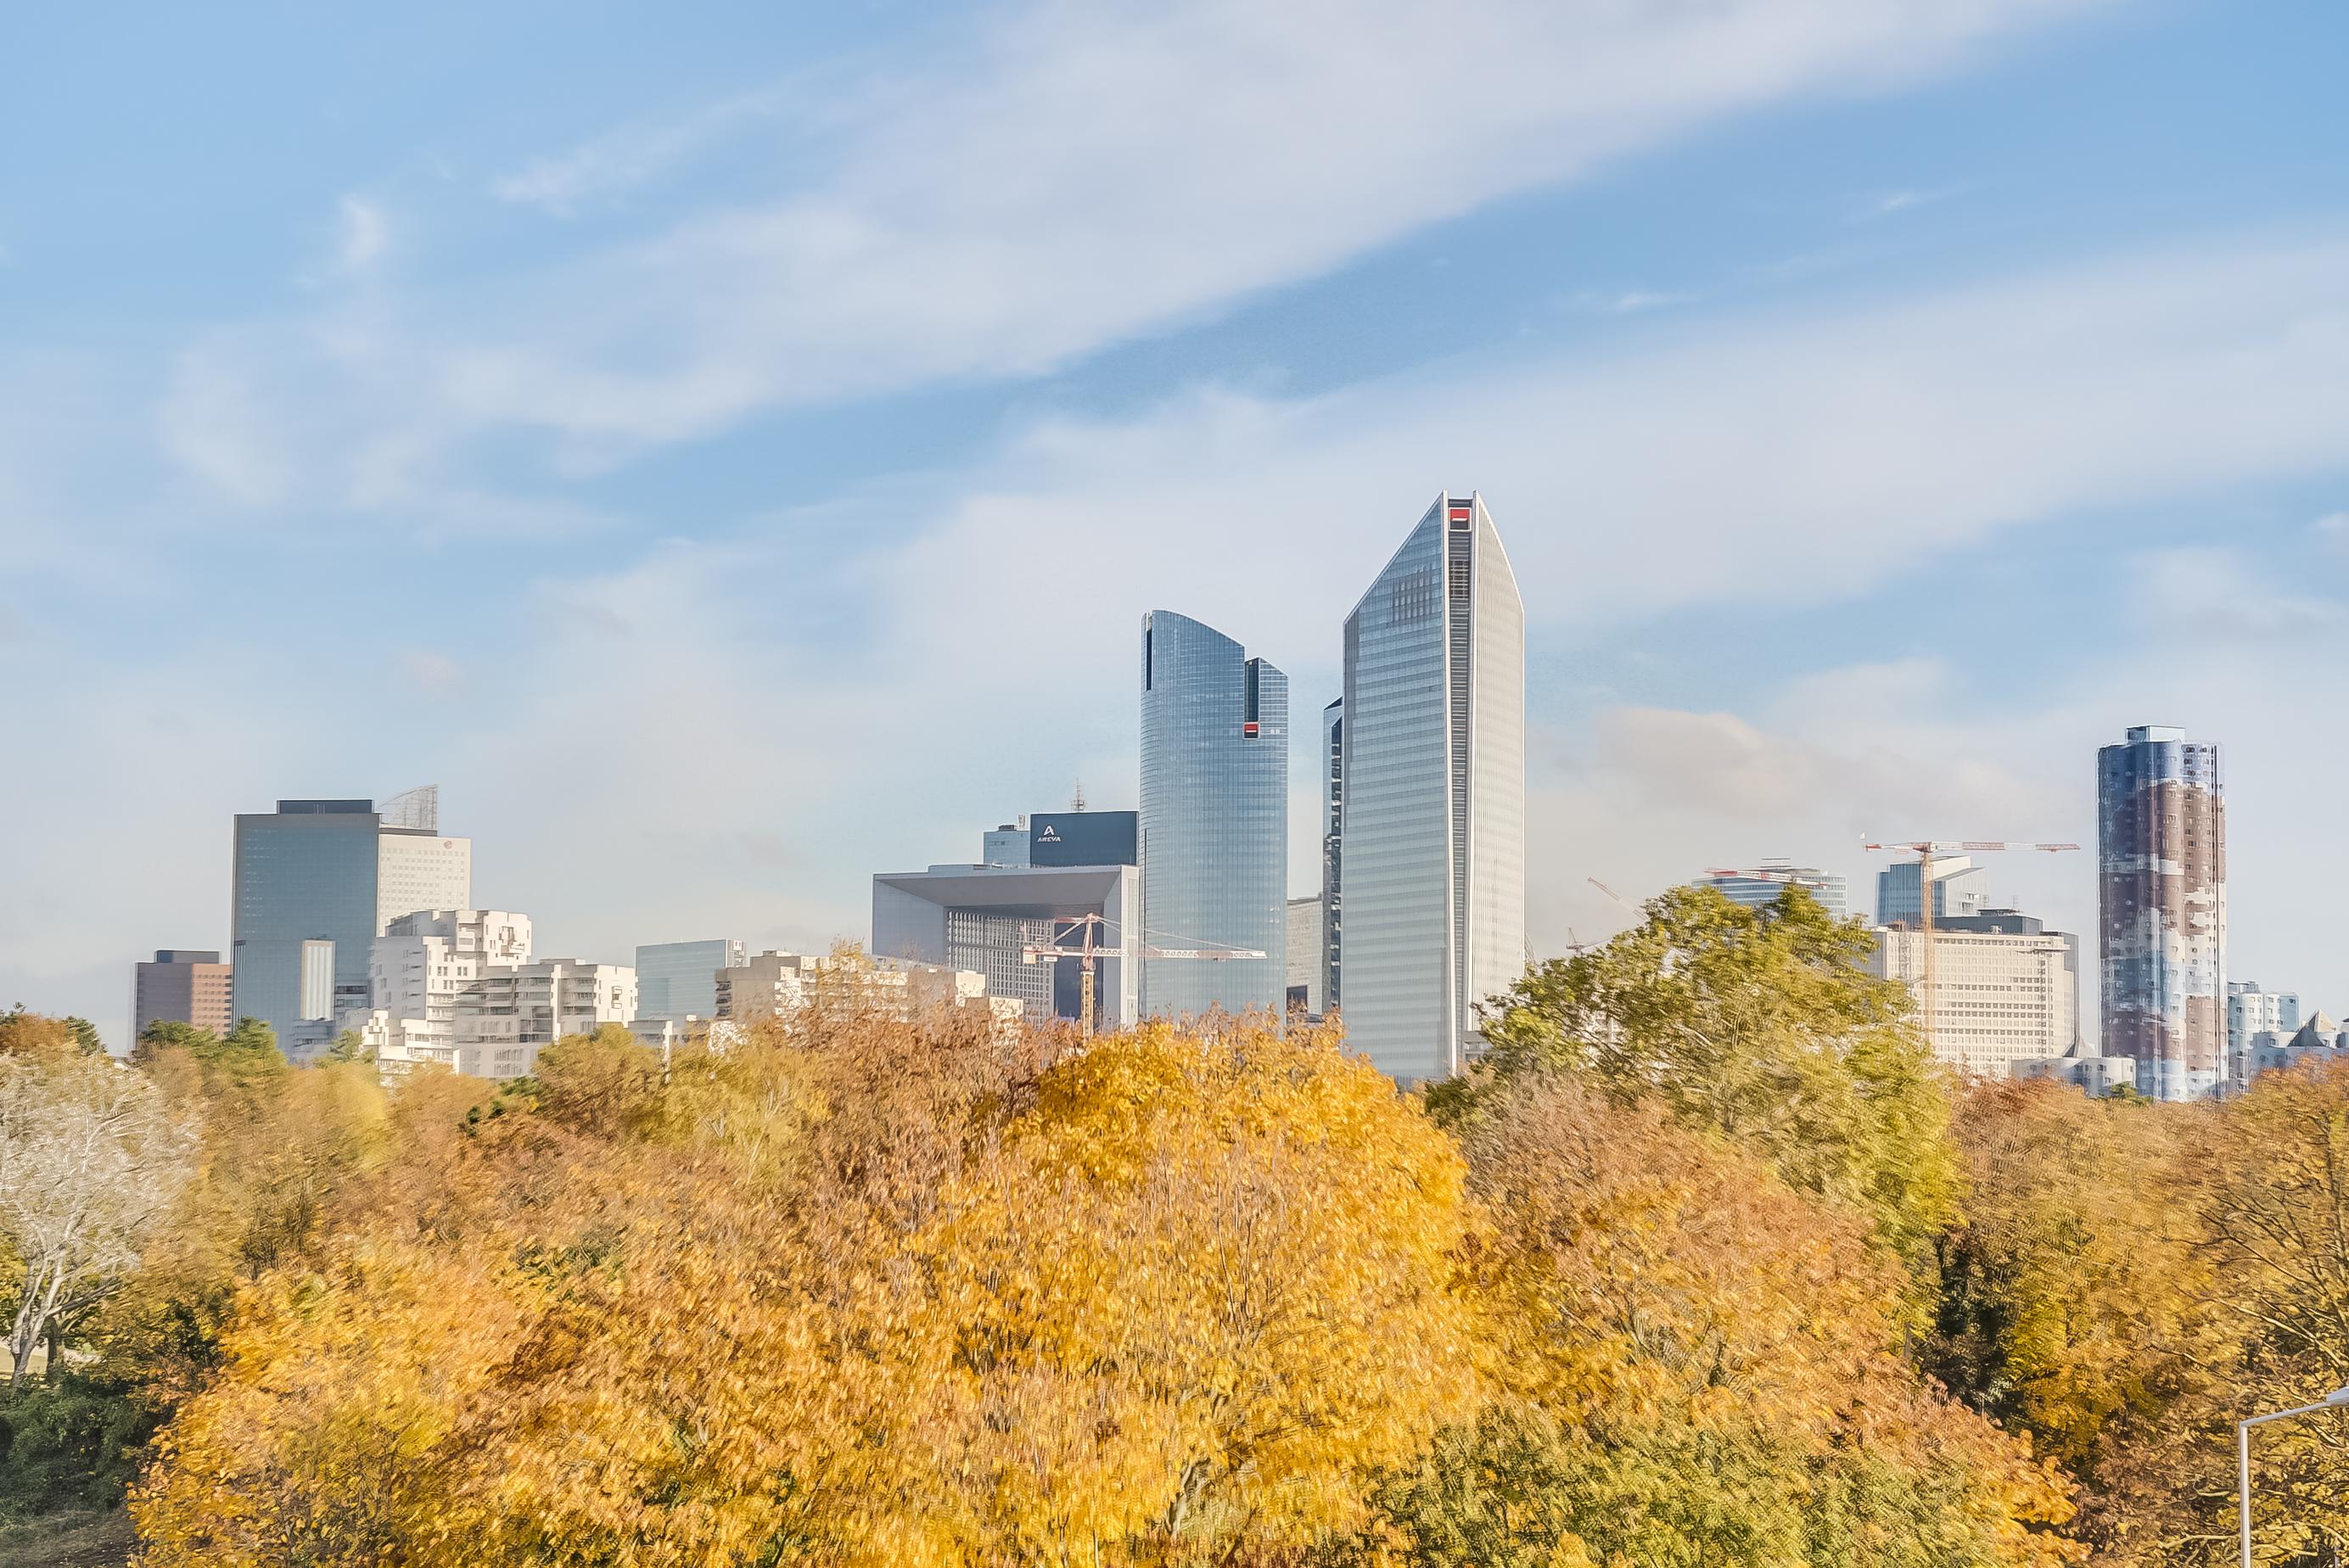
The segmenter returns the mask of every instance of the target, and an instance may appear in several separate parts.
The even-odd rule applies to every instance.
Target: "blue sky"
[[[2349,1008],[2339,882],[2344,605],[2349,603],[2349,175],[2338,83],[2349,13],[2321,0],[1757,0],[1090,5],[978,7],[242,6],[140,19],[56,7],[18,26],[0,160],[0,700],[16,746],[0,784],[0,1000],[87,1014],[119,1036],[141,949],[226,944],[229,815],[286,795],[376,795],[437,779],[449,828],[476,839],[476,900],[532,913],[546,950],[624,961],[635,944],[723,933],[787,947],[863,934],[869,872],[968,856],[983,825],[1065,800],[1132,801],[1133,628],[1160,604],[1214,622],[1289,670],[1300,715],[1336,690],[1338,625],[1355,594],[1439,488],[1485,492],[1529,601],[1536,945],[1621,923],[1588,877],[1639,895],[1707,866],[1783,853],[1866,876],[1860,834],[2093,838],[2092,749],[2129,723],[2181,722],[2230,748],[2234,972]],[[2094,896],[2086,855],[1999,867],[1999,890],[2085,930]],[[1308,746],[1298,767],[1296,891],[1314,875]]]

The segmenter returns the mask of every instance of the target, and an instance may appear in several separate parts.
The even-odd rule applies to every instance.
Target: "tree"
[[[1557,1075],[1594,1086],[1620,1104],[1654,1103],[1680,1125],[1713,1132],[1756,1153],[1789,1185],[1865,1213],[1878,1239],[1923,1272],[1933,1239],[1956,1217],[1959,1186],[1945,1078],[1915,1028],[1907,987],[1871,976],[1861,967],[1873,939],[1854,922],[1836,923],[1803,888],[1792,887],[1761,910],[1737,905],[1712,889],[1674,889],[1648,903],[1644,923],[1595,951],[1535,966],[1485,1017],[1489,1053],[1479,1073],[1431,1097],[1440,1115],[1468,1119],[1489,1092],[1520,1079]]]
[[[11,1387],[21,1383],[35,1350],[53,1333],[117,1288],[187,1177],[194,1132],[146,1075],[101,1057],[48,1048],[0,1056],[0,1229],[23,1267],[8,1342],[13,1360]]]
[[[1471,1429],[1454,1429],[1383,1491],[1386,1558],[1431,1568],[1482,1564],[1837,1565],[1923,1568],[2065,1563],[2077,1554],[2051,1531],[2071,1512],[2062,1486],[2016,1442],[1943,1398],[1900,1357],[1903,1281],[1858,1221],[1795,1192],[1713,1135],[1678,1129],[1658,1104],[1622,1107],[1572,1083],[1549,1078],[1489,1099],[1468,1140],[1472,1189],[1491,1220],[1475,1270],[1495,1324],[1503,1398]]]

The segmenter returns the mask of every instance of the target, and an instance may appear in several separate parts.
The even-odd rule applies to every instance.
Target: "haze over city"
[[[2349,960],[2327,871],[2349,848],[2333,795],[2349,563],[2349,173],[2339,161],[2337,6],[1976,0],[1932,7],[1746,0],[1703,8],[1255,7],[703,12],[690,29],[650,14],[152,16],[131,36],[70,10],[27,18],[0,135],[42,152],[0,170],[0,662],[12,731],[37,759],[0,781],[0,996],[129,1038],[129,965],[152,949],[226,947],[231,818],[289,797],[377,797],[434,780],[447,827],[474,841],[474,902],[533,915],[540,949],[626,963],[636,944],[722,932],[801,952],[867,933],[871,874],[966,858],[980,828],[1068,802],[1134,806],[1136,633],[1146,610],[1197,615],[1286,670],[1292,692],[1291,892],[1319,887],[1316,711],[1340,687],[1340,623],[1433,494],[1481,492],[1504,531],[1527,612],[1527,939],[1544,955],[1629,922],[1591,877],[1638,899],[1709,868],[1780,856],[1866,879],[1862,836],[2095,841],[2094,752],[2133,725],[2175,725],[2227,748],[2229,973],[2349,1007]],[[1996,892],[2069,933],[2095,928],[2090,856],[1994,863]]]

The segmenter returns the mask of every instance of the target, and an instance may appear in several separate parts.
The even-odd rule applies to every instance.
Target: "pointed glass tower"
[[[1525,968],[1525,680],[1523,603],[1496,530],[1479,496],[1439,495],[1345,622],[1340,832],[1344,871],[1340,1011],[1350,1044],[1404,1084],[1457,1074],[1481,1047],[1475,1007],[1514,984]]]

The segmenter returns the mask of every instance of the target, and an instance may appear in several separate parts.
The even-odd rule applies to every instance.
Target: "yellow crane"
[[[1864,850],[1873,852],[1914,852],[1918,857],[1920,913],[1918,923],[1921,944],[1920,976],[1917,990],[1920,1020],[1930,1046],[1935,1021],[1936,967],[1933,921],[1936,863],[1941,859],[1977,853],[2021,851],[2051,853],[2079,851],[2079,844],[2067,842],[2012,842],[2001,841],[1937,840],[1863,843]]]

